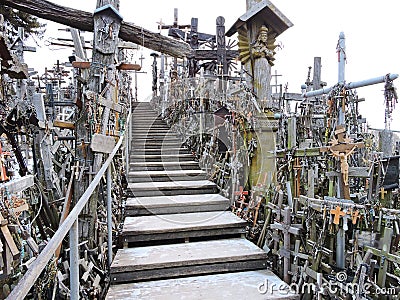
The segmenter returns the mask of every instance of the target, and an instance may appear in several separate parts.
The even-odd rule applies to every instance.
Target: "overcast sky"
[[[346,81],[358,81],[391,73],[400,73],[400,60],[399,55],[400,37],[398,15],[400,8],[400,2],[396,0],[382,0],[378,1],[366,0],[271,0],[279,10],[291,20],[294,26],[278,37],[277,41],[284,46],[277,54],[275,68],[280,76],[280,83],[288,83],[289,92],[300,92],[300,87],[306,79],[308,66],[313,66],[313,57],[318,56],[322,57],[322,79],[330,86],[337,82],[337,61],[336,46],[340,31],[345,32],[347,49]],[[191,17],[197,17],[199,21],[199,32],[215,33],[215,19],[219,16],[225,16],[227,30],[246,10],[246,0],[204,0],[200,1],[184,0],[151,0],[143,1],[121,0],[120,11],[125,20],[157,33],[157,23],[161,18],[164,23],[172,24],[175,6],[179,9],[179,24],[190,24]],[[365,97],[367,101],[361,104],[362,113],[372,127],[384,128],[384,109],[383,84],[357,89],[360,97]],[[46,62],[49,67],[57,58],[66,61],[70,51],[53,50],[51,54],[43,48],[37,49],[44,59],[32,61],[28,56],[27,62],[41,73]],[[96,0],[53,0],[55,3],[91,12],[95,10]],[[140,90],[139,97],[144,98],[151,93],[150,85],[144,83],[151,75],[151,70],[146,70],[148,75],[139,75],[139,82],[146,90]],[[392,129],[400,130],[400,106],[393,113]],[[47,37],[56,37],[57,33],[56,28],[63,28],[53,23],[48,26]],[[395,86],[400,87],[400,79],[395,81]],[[150,56],[145,59],[150,63]]]

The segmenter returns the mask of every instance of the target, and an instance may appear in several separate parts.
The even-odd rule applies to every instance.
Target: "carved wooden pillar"
[[[239,35],[239,57],[247,73],[246,78],[247,85],[253,90],[256,96],[259,106],[263,108],[263,111],[257,115],[257,124],[255,131],[259,144],[255,158],[251,167],[250,181],[252,185],[261,184],[268,188],[274,179],[275,167],[275,160],[274,156],[276,135],[274,131],[278,129],[278,123],[275,117],[271,95],[271,87],[270,83],[271,75],[271,68],[274,59],[275,37],[293,25],[271,2],[258,0],[246,0],[246,4],[247,12],[239,18],[226,35],[231,36],[237,31]]]
[[[247,80],[250,85],[257,96],[258,103],[262,107],[267,107],[268,103],[271,99],[271,88],[270,84],[271,78],[271,65],[269,60],[265,57],[256,57],[253,52],[253,46],[257,44],[257,40],[265,27],[267,20],[259,18],[254,18],[248,25],[248,31],[247,31],[249,42],[251,43],[250,50],[251,59],[245,65],[247,71],[251,74],[253,78]],[[252,11],[257,4],[262,1],[251,0],[247,0],[247,10]],[[268,28],[267,35],[272,33],[272,29]]]

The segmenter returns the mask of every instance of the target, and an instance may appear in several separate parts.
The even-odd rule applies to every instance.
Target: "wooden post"
[[[115,54],[117,50],[119,31],[122,19],[115,7],[119,7],[119,0],[98,0],[99,5],[95,11],[94,16],[94,45],[92,61],[90,67],[89,90],[96,95],[101,93],[109,102],[114,103],[118,100],[116,98],[118,86],[115,83],[115,79],[116,67],[114,63]],[[94,133],[87,130],[87,113],[84,109],[81,113],[85,116],[80,118],[76,123],[77,145],[77,155],[80,161],[85,163],[78,172],[83,172],[93,166],[93,172],[97,173],[101,165],[103,157],[103,153],[98,153],[94,154],[90,151],[88,146]],[[85,216],[81,225],[84,237],[90,241],[90,247],[95,243],[95,225],[98,194],[94,193],[87,206]],[[89,174],[76,179],[74,193],[76,199],[83,195],[93,175]],[[105,106],[103,110],[101,125],[99,134],[106,135],[110,113],[110,107]]]
[[[313,89],[316,90],[320,89],[321,87],[321,57],[314,57],[314,61],[313,78]]]
[[[224,94],[226,90],[227,84],[226,86],[226,81],[228,74],[228,68],[226,51],[225,28],[225,19],[220,15],[216,20],[216,31],[217,53],[217,74],[219,78],[219,91]]]

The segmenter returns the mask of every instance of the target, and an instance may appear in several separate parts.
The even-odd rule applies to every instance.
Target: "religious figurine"
[[[238,29],[239,37],[238,35],[239,43],[239,59],[241,60],[242,64],[246,64],[250,59],[255,60],[259,58],[266,58],[271,66],[273,66],[276,45],[275,44],[275,40],[276,34],[272,34],[265,25],[262,25],[258,33],[257,37],[252,43],[249,41],[248,32],[242,28]]]
[[[351,149],[347,149],[342,151],[335,151],[331,149],[332,155],[340,159],[340,164],[343,181],[344,185],[347,186],[349,185],[348,181],[349,175],[349,170],[348,157],[354,152],[357,147],[357,145],[354,145]]]
[[[265,58],[269,61],[270,65],[274,54],[274,51],[270,50],[268,47],[268,29],[264,24],[260,29],[257,39],[254,43],[254,44],[251,48],[251,54],[254,59],[261,58]]]

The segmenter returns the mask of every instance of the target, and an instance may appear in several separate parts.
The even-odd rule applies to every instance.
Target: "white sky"
[[[378,1],[366,0],[271,0],[279,10],[291,20],[294,25],[276,39],[283,44],[283,49],[277,53],[275,68],[280,75],[280,84],[288,82],[289,92],[300,92],[300,87],[306,79],[309,66],[313,66],[313,57],[318,56],[322,57],[322,79],[330,86],[337,82],[337,62],[336,45],[340,31],[345,32],[347,49],[346,81],[358,81],[391,73],[400,73],[400,40],[398,14],[400,10],[400,2],[396,0],[382,0]],[[186,0],[152,0],[143,1],[121,0],[120,11],[125,21],[131,22],[157,33],[157,23],[161,18],[164,23],[172,24],[175,6],[179,9],[179,24],[190,24],[191,17],[197,17],[199,21],[199,32],[215,33],[215,19],[219,16],[225,16],[227,30],[246,10],[246,0],[204,0],[200,1]],[[361,103],[361,110],[371,126],[377,128],[384,128],[384,109],[383,84],[358,89],[358,94],[368,101]],[[27,56],[26,61],[42,74],[45,66],[51,66],[56,60],[67,61],[67,56],[71,54],[71,50],[50,52],[43,47],[36,54]],[[91,12],[95,10],[96,0],[53,0],[54,3]],[[151,70],[144,68],[148,75],[139,75],[139,101],[151,93],[150,84]],[[61,35],[55,29],[64,27],[49,22],[46,38]],[[400,106],[393,113],[392,129],[400,130]],[[144,53],[148,65],[152,58]],[[394,84],[400,88],[400,78]],[[92,36],[87,34],[88,39]]]

